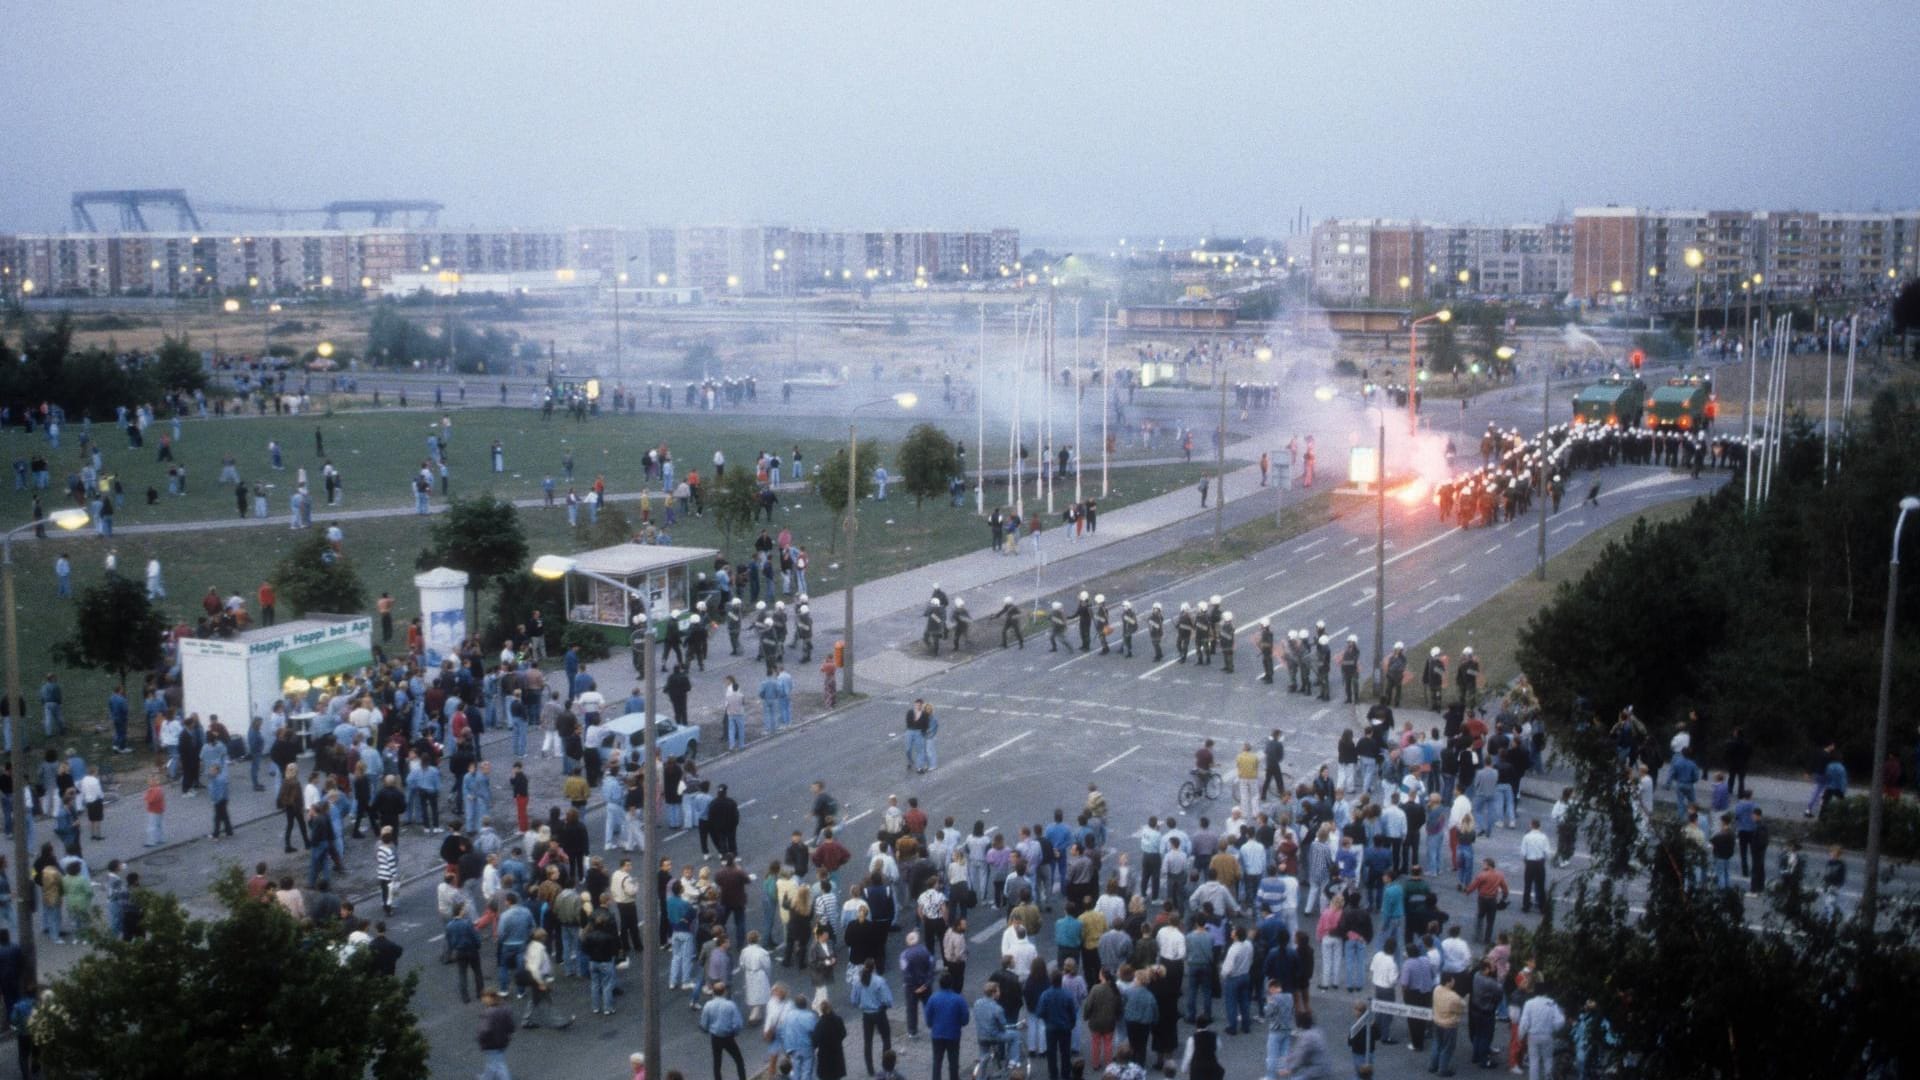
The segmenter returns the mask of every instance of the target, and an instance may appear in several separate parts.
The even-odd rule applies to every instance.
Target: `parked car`
[[[694,725],[681,726],[676,724],[670,715],[656,715],[654,735],[655,746],[664,759],[684,757],[690,760],[697,760],[699,729]],[[614,746],[630,759],[639,755],[643,752],[645,713],[630,713],[617,718],[606,724],[604,730],[614,738]]]

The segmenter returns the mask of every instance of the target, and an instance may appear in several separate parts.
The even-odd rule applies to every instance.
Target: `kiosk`
[[[577,568],[630,584],[646,597],[646,607],[656,623],[671,611],[692,608],[695,575],[712,572],[716,549],[637,544],[629,543],[574,554]],[[631,595],[593,579],[570,575],[566,580],[565,608],[569,621],[629,630],[641,607]],[[719,612],[709,612],[709,617],[717,617]]]
[[[182,638],[178,644],[184,709],[206,719],[219,715],[232,732],[245,732],[252,716],[266,716],[275,701],[285,697],[296,735],[306,736],[300,717],[311,717],[307,704],[314,690],[324,693],[346,675],[372,664],[372,617],[311,614],[298,620],[247,631],[230,638]]]

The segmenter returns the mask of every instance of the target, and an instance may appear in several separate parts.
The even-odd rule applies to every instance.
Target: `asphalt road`
[[[1026,650],[987,649],[901,690],[891,691],[707,763],[706,776],[729,786],[746,810],[739,840],[750,870],[778,855],[790,830],[807,824],[808,783],[823,778],[842,804],[849,844],[859,851],[888,795],[916,796],[935,819],[951,814],[965,829],[975,817],[1006,828],[1048,820],[1055,805],[1075,810],[1088,780],[1098,782],[1112,803],[1112,831],[1124,835],[1150,815],[1174,812],[1174,791],[1200,738],[1213,737],[1230,752],[1242,738],[1258,743],[1273,726],[1288,731],[1290,774],[1330,759],[1338,733],[1364,710],[1335,701],[1324,703],[1261,684],[1251,638],[1257,618],[1271,613],[1277,628],[1324,620],[1339,641],[1350,631],[1368,641],[1372,610],[1372,531],[1362,517],[1324,527],[1255,558],[1190,579],[1173,592],[1134,597],[1135,606],[1222,594],[1241,625],[1236,672],[1088,653],[1048,652],[1045,641],[1030,639]],[[1441,529],[1429,517],[1389,527],[1388,639],[1419,640],[1533,568],[1532,521],[1482,530]],[[520,1075],[616,1075],[640,1040],[637,980],[613,1019],[585,1015],[585,985],[567,979],[557,996],[560,1011],[583,1014],[571,1030],[522,1032],[508,1058]],[[424,962],[418,1008],[434,1047],[434,1075],[462,1075],[479,1067],[471,1035],[476,1009],[459,1005],[449,972],[433,962],[438,932],[429,881],[408,888],[393,926],[410,962]],[[1722,479],[1623,467],[1609,472],[1599,507],[1568,506],[1549,522],[1549,552],[1560,551],[1588,532],[1658,501],[1704,493]],[[913,697],[926,697],[942,716],[936,769],[922,777],[908,773],[900,740],[903,710]],[[704,1075],[708,1053],[682,993],[674,993],[662,1012],[667,1063]],[[971,992],[999,939],[990,913],[977,911]],[[1228,1050],[1229,1076],[1257,1076],[1258,1047],[1240,1038]],[[1482,845],[1518,877],[1517,834],[1502,832]],[[664,852],[677,862],[699,858],[694,837],[670,834]],[[926,1070],[926,1044],[903,1042],[903,1068],[910,1076]],[[1383,1056],[1383,1075],[1400,1075],[1413,1056]],[[1323,1017],[1345,1016],[1344,1001],[1319,1007]]]

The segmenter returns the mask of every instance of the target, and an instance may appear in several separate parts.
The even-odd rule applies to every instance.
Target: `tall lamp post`
[[[1411,320],[1409,326],[1408,416],[1409,436],[1417,436],[1418,427],[1417,396],[1418,377],[1417,358],[1418,327],[1426,322],[1435,321],[1443,323],[1451,322],[1452,314],[1451,310],[1443,308],[1435,313]]]
[[[1699,328],[1701,304],[1701,277],[1700,270],[1705,260],[1704,253],[1697,247],[1690,247],[1684,250],[1683,259],[1693,278],[1694,292],[1693,330],[1693,349],[1695,356],[1699,355]]]
[[[848,410],[848,483],[845,531],[847,547],[847,583],[843,591],[844,604],[843,623],[843,689],[850,696],[854,691],[854,639],[855,545],[857,497],[857,439],[853,416],[861,410],[873,406],[892,404],[904,410],[913,408],[917,403],[917,393],[903,392],[889,397],[874,399],[854,406]]]
[[[658,820],[659,776],[656,758],[655,720],[658,691],[657,664],[652,633],[652,614],[646,593],[626,582],[579,567],[575,559],[550,553],[537,558],[530,569],[536,577],[553,582],[573,574],[614,588],[641,602],[643,625],[636,633],[642,644],[645,693],[645,722],[643,726],[643,753],[647,786],[643,803],[643,851],[646,857],[641,900],[641,919],[647,933],[653,933],[660,924],[660,897],[657,882],[659,851]],[[658,957],[642,953],[643,966],[641,995],[644,1052],[648,1062],[660,1062],[661,987]]]
[[[1903,527],[1907,514],[1920,509],[1920,497],[1908,496],[1900,500],[1889,564],[1889,579],[1883,635],[1882,662],[1874,743],[1874,756],[1870,764],[1868,829],[1864,868],[1864,882],[1858,915],[1864,927],[1871,928],[1874,924],[1879,878],[1879,867],[1885,795],[1879,771],[1888,751],[1891,688],[1900,560],[1900,544]],[[16,843],[17,854],[22,850]]]
[[[21,985],[32,982],[36,968],[36,942],[29,899],[32,887],[25,875],[29,866],[27,776],[24,750],[26,711],[23,707],[10,723],[23,725],[13,732],[8,757],[15,781],[11,801],[15,828],[13,834],[14,921],[22,954]],[[89,523],[89,513],[79,507],[55,510],[43,520],[30,522],[0,534],[0,602],[4,602],[5,690],[10,705],[20,705],[22,697],[12,538],[49,521],[64,531],[73,531]]]
[[[1384,599],[1385,587],[1384,567],[1386,491],[1385,483],[1386,427],[1386,409],[1384,401],[1377,401],[1367,408],[1378,413],[1378,446],[1373,479],[1376,487],[1376,547],[1372,683],[1373,691],[1377,698],[1383,690],[1384,650]],[[1363,476],[1352,478],[1363,481]]]

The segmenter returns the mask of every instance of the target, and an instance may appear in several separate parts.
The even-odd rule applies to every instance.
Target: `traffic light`
[[[1637,372],[1640,371],[1644,363],[1645,355],[1643,350],[1637,349],[1630,354],[1630,364],[1633,370]]]

